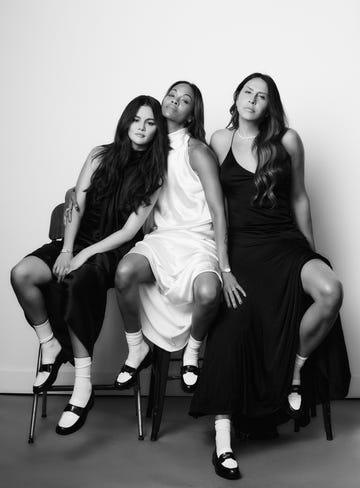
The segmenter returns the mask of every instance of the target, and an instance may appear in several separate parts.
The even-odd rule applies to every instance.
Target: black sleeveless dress
[[[114,286],[114,277],[117,265],[122,257],[143,237],[141,230],[137,235],[130,241],[115,249],[104,253],[99,253],[93,256],[79,268],[66,276],[62,282],[58,284],[55,278],[43,288],[49,319],[55,336],[60,342],[68,358],[72,363],[73,355],[68,328],[70,327],[92,356],[94,345],[101,330],[106,306],[107,290]],[[131,159],[124,171],[119,185],[113,193],[102,199],[98,199],[96,189],[90,189],[87,195],[85,209],[74,244],[74,256],[86,247],[99,241],[121,228],[132,211],[120,208],[119,201],[126,180],[134,173],[141,174],[138,168],[142,163],[143,153],[133,150]],[[56,241],[44,245],[29,255],[41,258],[51,270],[63,246],[63,241]]]
[[[238,309],[230,309],[223,303],[208,337],[203,366],[198,386],[192,400],[190,414],[196,417],[207,414],[228,414],[242,419],[242,427],[248,418],[273,417],[277,424],[285,420],[282,408],[288,395],[298,343],[298,334],[300,322],[311,301],[302,288],[300,272],[306,262],[313,259],[328,261],[312,250],[302,233],[298,230],[291,211],[290,199],[291,175],[291,162],[289,156],[285,162],[283,174],[275,190],[278,201],[276,208],[266,208],[250,204],[255,193],[254,174],[237,164],[231,147],[219,171],[224,193],[228,202],[229,230],[229,256],[232,272],[248,295]],[[303,405],[328,399],[342,398],[347,394],[350,378],[349,365],[339,318],[328,336],[308,360],[302,369]]]

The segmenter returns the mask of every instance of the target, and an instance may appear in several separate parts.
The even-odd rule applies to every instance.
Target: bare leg
[[[218,307],[220,293],[221,287],[219,278],[214,272],[205,272],[196,277],[194,284],[194,306],[189,340],[184,352],[183,361],[183,366],[181,370],[182,380],[182,388],[187,392],[192,393],[195,389],[199,374],[198,365],[198,357],[201,344],[207,333]]]
[[[311,296],[314,302],[307,310],[302,319],[300,326],[299,337],[300,339],[298,352],[300,356],[306,357],[310,355],[314,350],[321,343],[328,333],[333,325],[336,319],[342,303],[343,295],[342,286],[335,274],[322,260],[311,260],[305,264],[301,272],[301,280],[305,292]]]
[[[218,276],[212,272],[206,272],[197,276],[194,282],[194,308],[192,317],[191,334],[197,341],[202,341],[205,337],[214,317],[218,307],[221,289],[221,284]]]
[[[142,363],[149,351],[149,347],[142,337],[139,309],[140,311],[139,286],[142,283],[150,283],[155,280],[148,261],[144,256],[138,254],[127,254],[120,262],[117,269],[115,277],[115,285],[118,302],[122,316],[124,320],[125,334],[129,349],[129,354],[115,382],[116,386],[121,389],[127,387],[128,383],[132,381],[132,376]],[[128,371],[126,367],[132,368]]]
[[[43,294],[41,290],[40,286],[50,282],[52,279],[51,269],[40,258],[33,256],[28,256],[21,261],[11,270],[11,283],[18,300],[27,318],[33,326],[41,345],[42,359],[42,364],[53,364],[61,350],[61,346],[54,336],[49,322]],[[45,382],[50,375],[46,370],[38,373],[34,386],[39,387]]]
[[[40,258],[33,256],[28,256],[21,261],[11,270],[11,283],[20,305],[24,311],[26,316],[32,325],[38,325],[43,323],[48,318],[43,295],[40,286],[50,282],[52,278],[51,269]]]
[[[297,414],[301,409],[300,376],[301,369],[307,358],[319,345],[327,335],[334,323],[338,314],[342,301],[343,295],[342,286],[335,274],[322,260],[314,259],[305,264],[301,272],[301,280],[305,292],[311,296],[314,302],[307,310],[304,315],[301,322],[299,332],[299,346],[295,361],[292,383],[292,390],[288,397],[291,412]]]
[[[125,330],[131,333],[141,330],[141,326],[139,312],[139,285],[142,283],[149,283],[154,281],[154,277],[148,260],[143,256],[139,254],[127,254],[120,262],[116,271],[115,280],[116,294],[121,313],[123,317]]]

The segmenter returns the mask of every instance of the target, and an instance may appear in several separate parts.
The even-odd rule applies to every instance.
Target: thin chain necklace
[[[243,140],[248,140],[255,139],[257,135],[257,134],[253,136],[242,136],[240,133],[239,129],[238,127],[237,131],[239,138]]]

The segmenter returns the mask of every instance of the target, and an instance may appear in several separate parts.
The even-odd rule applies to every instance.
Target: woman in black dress
[[[113,142],[93,149],[84,164],[76,184],[76,196],[80,212],[74,212],[71,221],[66,222],[64,240],[47,244],[27,256],[14,267],[11,273],[12,286],[28,321],[34,329],[41,345],[41,366],[33,387],[35,393],[44,391],[55,381],[60,365],[69,360],[75,363],[75,385],[70,401],[60,419],[56,429],[57,433],[64,435],[74,432],[82,426],[93,403],[93,395],[90,375],[91,361],[94,345],[102,326],[106,303],[107,290],[114,286],[114,274],[120,258],[126,254],[142,236],[141,229],[155,202],[165,177],[168,143],[166,127],[159,102],[150,96],[138,96],[129,103],[120,117]]]
[[[228,128],[213,133],[211,144],[221,164],[220,175],[228,206],[228,244],[231,269],[223,271],[225,301],[208,338],[202,373],[191,406],[191,416],[215,414],[216,447],[212,460],[218,475],[234,480],[240,476],[237,464],[232,452],[230,440],[231,418],[239,430],[249,432],[252,426],[281,423],[286,415],[298,418],[307,403],[346,396],[349,383],[349,366],[338,314],[342,301],[342,286],[326,260],[315,252],[309,203],[304,184],[304,154],[301,139],[295,131],[286,127],[284,111],[276,85],[269,76],[255,72],[242,81],[235,91]],[[246,297],[242,296],[238,281],[246,292]]]

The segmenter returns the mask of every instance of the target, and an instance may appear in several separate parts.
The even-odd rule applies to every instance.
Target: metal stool
[[[67,391],[72,391],[73,387],[72,385],[59,386],[53,385],[47,389],[49,390],[39,393],[33,393],[33,399],[29,432],[28,443],[34,443],[34,438],[39,395],[42,397],[42,418],[47,417],[47,392],[50,391],[60,392]],[[137,380],[133,388],[135,401],[137,419],[138,421],[138,440],[144,440],[141,404],[141,396],[140,379],[138,374]],[[101,390],[103,391],[116,390],[113,385],[102,385],[98,384],[93,386],[93,390]],[[38,373],[41,362],[41,350],[39,346],[37,365],[37,371]]]
[[[167,381],[178,380],[180,379],[180,367],[178,373],[174,374],[169,374],[169,368],[170,362],[181,362],[183,357],[171,357],[171,353],[155,345],[153,346],[153,362],[151,372],[149,395],[146,416],[152,419],[151,441],[157,441],[162,418],[166,389]],[[199,358],[199,364],[203,359]]]
[[[331,406],[330,401],[326,401],[321,404],[322,408],[323,422],[327,441],[333,441],[333,435],[331,419]],[[309,409],[311,417],[317,417],[317,412],[316,405],[314,404]],[[294,432],[299,432],[301,425],[299,418],[294,421]]]

